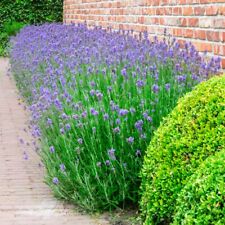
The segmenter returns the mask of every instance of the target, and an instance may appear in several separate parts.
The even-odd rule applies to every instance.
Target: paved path
[[[43,182],[43,169],[38,166],[39,158],[31,146],[23,145],[19,143],[20,136],[26,140],[31,140],[29,133],[25,133],[23,130],[26,126],[28,115],[21,105],[19,105],[19,100],[14,82],[6,75],[8,66],[8,60],[0,58],[0,225],[95,225],[103,225],[107,224],[105,221],[85,215],[80,214],[73,209],[73,207],[67,205],[61,201],[56,200],[52,195],[48,187]],[[25,161],[23,152],[26,151],[29,159]]]

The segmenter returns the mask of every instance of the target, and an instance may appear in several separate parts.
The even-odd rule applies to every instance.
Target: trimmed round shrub
[[[141,206],[142,212],[145,218],[145,224],[168,224],[171,220],[174,210],[176,204],[176,200],[178,195],[196,169],[207,157],[224,148],[225,140],[225,76],[212,78],[208,81],[202,83],[194,90],[181,99],[179,101],[177,106],[162,123],[156,132],[148,148],[144,161],[144,165],[142,171],[142,177],[141,194],[142,192]]]
[[[219,225],[225,224],[225,165],[224,167],[225,159],[225,151],[223,150],[215,155],[210,157],[201,165],[190,179],[186,185],[182,190],[177,200],[177,205],[175,210],[176,214],[175,213],[173,225],[178,225],[199,224],[210,225],[215,224]]]

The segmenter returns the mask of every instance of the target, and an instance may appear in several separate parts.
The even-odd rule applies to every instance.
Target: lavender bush
[[[195,85],[218,71],[220,63],[219,59],[212,59],[206,62],[190,43],[186,43],[183,49],[174,38],[167,41],[159,41],[156,37],[153,42],[147,39],[147,34],[143,34],[139,40],[132,37],[132,32],[124,32],[106,31],[100,28],[89,29],[84,25],[73,25],[48,24],[40,26],[30,26],[23,29],[12,41],[11,62],[13,71],[18,87],[30,106],[32,117],[32,132],[33,136],[41,139],[42,146],[41,155],[47,171],[46,180],[56,195],[73,202],[88,210],[109,209],[138,202],[139,174],[145,150],[150,141],[154,131],[158,126],[163,117],[168,114],[175,105],[179,97],[191,90]]]

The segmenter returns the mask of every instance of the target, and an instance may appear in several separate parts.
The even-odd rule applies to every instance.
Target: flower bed
[[[132,37],[132,31],[125,35],[125,32],[105,31],[99,28],[89,29],[84,25],[71,25],[67,26],[56,24],[33,26],[26,27],[12,41],[11,62],[13,71],[18,87],[30,106],[32,114],[32,130],[33,136],[40,138],[42,145],[41,156],[47,171],[46,180],[56,195],[71,201],[88,210],[108,209],[125,206],[138,201],[138,190],[140,181],[139,174],[145,150],[150,141],[154,131],[159,125],[162,118],[170,112],[176,104],[179,97],[191,90],[197,84],[219,70],[220,59],[212,59],[207,62],[201,57],[192,45],[188,42],[182,49],[176,40],[159,41],[156,37],[153,42],[148,40],[145,33],[140,41]]]

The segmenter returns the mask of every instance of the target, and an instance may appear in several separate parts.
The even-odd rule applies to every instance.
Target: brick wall
[[[116,30],[121,29],[130,30],[132,29],[138,32],[143,31],[148,31],[149,35],[152,36],[156,35],[162,37],[166,28],[168,33],[177,37],[180,41],[186,40],[191,41],[199,51],[208,51],[210,56],[212,54],[219,55],[222,59],[222,65],[225,69],[225,0],[118,0],[64,0],[64,23],[76,22],[74,23],[86,21],[88,25],[100,25],[107,28],[109,26]]]

